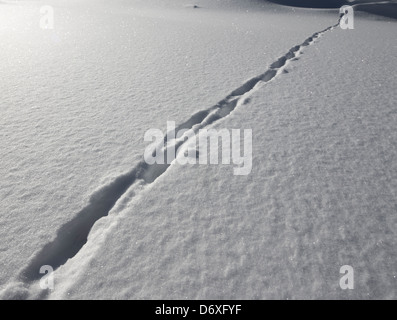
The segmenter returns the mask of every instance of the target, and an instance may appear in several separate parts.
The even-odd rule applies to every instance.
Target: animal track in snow
[[[73,258],[87,242],[88,236],[93,225],[101,218],[107,216],[117,202],[134,183],[138,181],[145,185],[151,184],[166,171],[170,166],[166,160],[164,164],[157,164],[149,165],[142,160],[129,172],[116,178],[113,182],[105,186],[92,195],[87,206],[77,213],[73,219],[62,226],[57,232],[55,239],[43,247],[32,259],[27,266],[19,274],[19,280],[28,285],[44,276],[38,272],[43,265],[50,265],[55,270],[66,263],[68,259]],[[249,95],[253,93],[258,84],[262,84],[271,81],[281,74],[286,73],[285,67],[300,56],[304,48],[312,44],[325,33],[338,26],[339,23],[312,35],[301,44],[293,47],[284,55],[271,64],[269,68],[263,73],[250,79],[234,90],[222,100],[207,109],[197,112],[176,128],[176,132],[182,129],[191,129],[196,133],[201,129],[205,128],[226,117],[235,110],[237,106],[249,104],[250,100]],[[178,147],[188,142],[182,138],[171,138],[169,134],[164,137],[164,147],[162,151],[166,155],[168,146],[173,145]]]

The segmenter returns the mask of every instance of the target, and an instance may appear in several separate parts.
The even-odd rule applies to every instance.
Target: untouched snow
[[[120,1],[116,3],[86,1],[54,1],[56,27],[53,31],[34,28],[41,2],[6,2],[0,10],[2,47],[0,54],[2,81],[0,133],[3,141],[0,192],[2,207],[0,226],[1,245],[0,296],[4,298],[80,298],[177,299],[369,298],[396,298],[397,276],[395,251],[397,219],[395,72],[396,44],[395,22],[377,20],[365,15],[356,18],[355,31],[337,29],[315,34],[337,23],[338,11],[293,9],[255,1],[197,1],[198,10],[186,1]],[[126,175],[139,163],[146,145],[142,137],[149,128],[165,129],[167,120],[183,123],[198,111],[205,110],[239,87],[243,89],[245,104],[240,104],[227,116],[214,124],[214,128],[253,129],[253,170],[249,176],[234,176],[231,166],[173,165],[152,184]],[[72,239],[56,235],[60,229],[80,231],[91,224],[82,218],[111,208],[118,199],[109,216],[97,221],[86,244],[76,256],[66,262]],[[320,37],[297,51],[298,58],[279,65],[276,76],[250,90],[243,84],[245,80],[264,74],[275,61],[314,34]],[[52,255],[61,266],[55,273],[56,289],[49,296],[38,287],[35,267]],[[355,267],[356,289],[344,291],[339,288],[339,267],[347,264]]]

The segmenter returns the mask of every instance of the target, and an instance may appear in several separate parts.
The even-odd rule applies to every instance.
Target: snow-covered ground
[[[1,139],[0,228],[0,298],[42,298],[211,299],[382,298],[397,299],[396,235],[397,219],[397,130],[395,65],[397,56],[396,22],[367,14],[356,14],[354,31],[336,28],[340,10],[316,10],[286,7],[261,1],[138,1],[50,0],[55,12],[53,30],[40,30],[40,8],[49,2],[33,1],[2,1],[0,8]],[[219,100],[221,118],[211,126],[216,129],[253,129],[252,172],[246,176],[235,176],[231,165],[173,165],[153,176],[149,168],[142,165],[142,156],[147,144],[142,137],[151,128],[166,129],[167,121],[201,125],[197,112],[210,110]],[[55,267],[55,290],[48,292],[41,289],[38,282],[42,264]],[[355,290],[341,290],[339,268],[349,264],[355,269]],[[235,92],[234,103],[224,102],[231,92]],[[94,223],[86,243],[86,236]]]

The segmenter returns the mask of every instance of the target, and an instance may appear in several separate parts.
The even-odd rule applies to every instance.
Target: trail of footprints
[[[92,196],[87,206],[78,213],[74,218],[59,229],[54,241],[45,245],[19,274],[19,280],[27,286],[44,276],[38,272],[43,265],[50,265],[55,270],[66,263],[68,259],[73,258],[87,242],[88,235],[95,222],[107,215],[117,202],[134,182],[139,180],[145,184],[149,184],[153,182],[167,170],[170,165],[166,164],[162,165],[157,164],[149,165],[142,161],[129,172],[120,176]],[[233,91],[226,97],[215,105],[205,110],[198,112],[176,128],[176,132],[182,129],[191,129],[197,133],[200,129],[205,128],[229,115],[239,104],[246,104],[250,101],[247,96],[254,91],[257,85],[269,82],[283,72],[285,66],[299,57],[303,49],[308,46],[325,33],[337,27],[339,23],[312,35],[301,44],[293,47],[287,53],[271,64],[268,70],[258,76],[252,78]],[[165,147],[162,151],[166,154],[167,146],[173,144],[178,147],[185,142],[183,138],[175,140],[166,135],[164,142]]]

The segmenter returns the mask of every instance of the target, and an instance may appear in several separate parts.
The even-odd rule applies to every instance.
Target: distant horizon
[[[279,5],[297,7],[302,8],[335,9],[339,8],[344,5],[351,5],[356,7],[360,11],[395,19],[397,19],[397,1],[393,0],[388,1],[378,0],[360,0],[356,1],[338,0],[327,0],[323,1],[315,0],[265,0],[268,2],[274,3]]]

